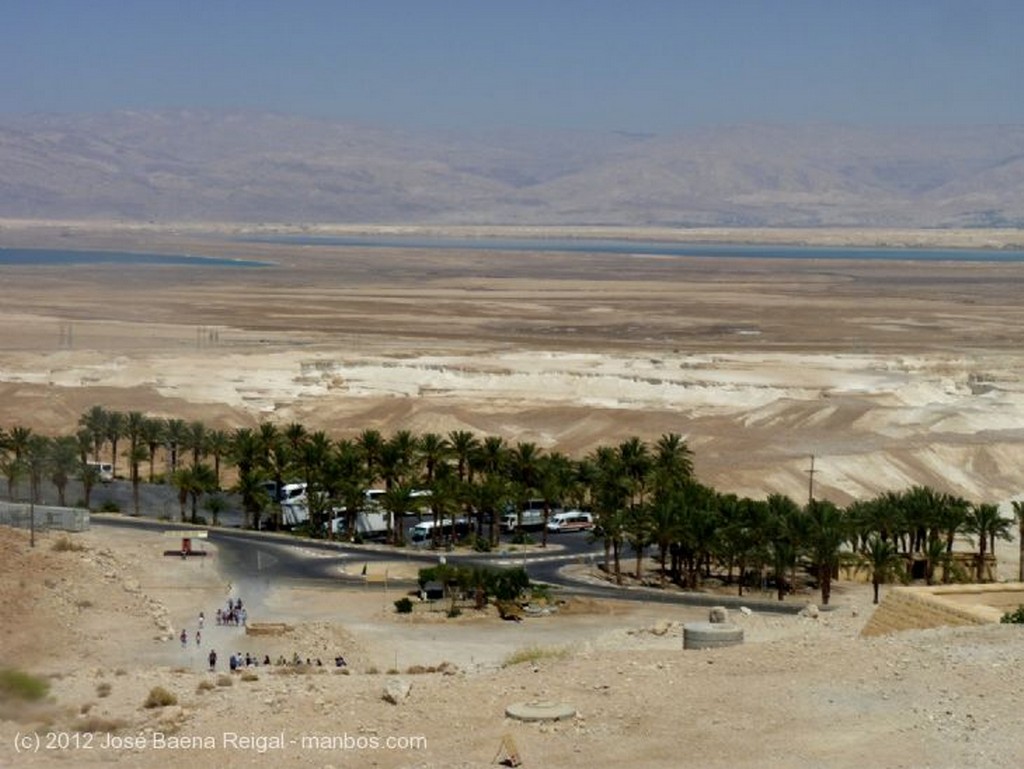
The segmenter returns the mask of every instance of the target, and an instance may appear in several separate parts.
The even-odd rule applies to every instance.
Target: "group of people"
[[[290,662],[283,655],[279,656],[276,662],[272,662],[269,655],[264,655],[261,662],[258,656],[247,653],[243,655],[241,651],[231,654],[229,661],[229,668],[232,673],[243,668],[274,665],[281,666],[291,665],[296,666],[308,666],[323,667],[323,661],[319,658],[312,659],[307,657],[304,661],[296,652]],[[209,668],[213,672],[216,668],[218,656],[215,650],[211,650],[208,656]],[[347,663],[341,654],[335,656],[334,663],[336,668],[346,668]]]
[[[247,622],[247,613],[240,598],[233,600],[228,598],[226,609],[218,609],[216,613],[216,621],[218,625],[224,625],[245,626]]]

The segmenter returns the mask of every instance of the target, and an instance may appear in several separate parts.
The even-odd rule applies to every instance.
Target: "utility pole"
[[[808,471],[809,478],[808,497],[808,506],[813,502],[813,489],[815,469],[815,455],[810,455],[810,468]]]

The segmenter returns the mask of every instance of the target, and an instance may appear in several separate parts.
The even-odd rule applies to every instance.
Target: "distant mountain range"
[[[703,226],[1024,227],[1024,126],[873,128],[826,125],[779,126],[741,125],[659,136],[613,133],[500,131],[470,133],[398,130],[272,114],[181,110],[60,116],[0,116],[0,217],[55,219],[74,218],[169,222],[367,223]]]

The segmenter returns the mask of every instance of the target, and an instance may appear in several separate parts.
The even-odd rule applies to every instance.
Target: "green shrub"
[[[0,700],[9,700],[14,699],[26,701],[36,701],[45,697],[49,690],[49,682],[43,679],[15,669],[3,668],[0,671]]]
[[[403,597],[393,602],[397,613],[411,613],[413,610],[413,602],[407,597]]]
[[[100,508],[100,512],[105,513],[121,513],[120,506],[116,502],[112,500],[107,500]]]
[[[1024,605],[1020,605],[1015,611],[1004,613],[1001,619],[1001,623],[1006,624],[1024,624]]]

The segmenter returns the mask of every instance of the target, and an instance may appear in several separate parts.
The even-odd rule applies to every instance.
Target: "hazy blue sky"
[[[185,107],[261,109],[395,125],[480,128],[498,126],[605,129],[666,133],[696,125],[750,122],[835,122],[877,124],[972,123],[1024,123],[1024,3],[1020,0],[707,0],[702,2],[683,0],[403,0],[238,0],[3,0],[0,28],[0,111],[7,113],[104,111],[121,108]]]

